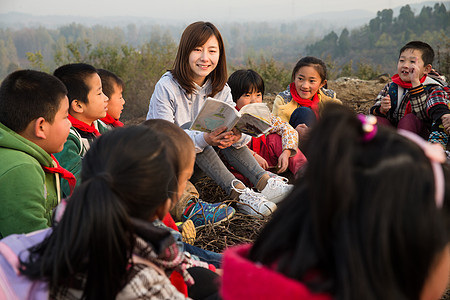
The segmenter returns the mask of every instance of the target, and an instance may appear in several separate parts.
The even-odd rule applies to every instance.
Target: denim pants
[[[291,115],[289,122],[289,123],[294,129],[300,124],[304,124],[308,126],[309,127],[315,123],[316,121],[316,116],[314,112],[311,108],[305,107],[300,107],[296,109],[295,109]]]
[[[213,265],[217,268],[221,268],[222,254],[202,249],[198,247],[183,242],[184,247],[184,251],[196,256],[200,259],[200,261],[206,262]]]
[[[196,163],[200,169],[204,172],[211,178],[221,187],[225,190],[228,195],[232,192],[232,187],[231,182],[236,178],[227,168],[224,164],[216,151],[219,151],[228,162],[233,167],[247,178],[248,178],[253,185],[256,185],[259,180],[266,172],[258,163],[247,146],[242,147],[238,149],[233,147],[232,146],[224,149],[220,149],[216,147],[208,146],[201,153],[197,153],[196,158]]]

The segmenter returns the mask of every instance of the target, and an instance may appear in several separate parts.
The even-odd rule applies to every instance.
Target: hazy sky
[[[290,0],[174,0],[71,0],[0,0],[0,13],[15,11],[37,15],[79,15],[93,17],[116,16],[133,16],[185,20],[200,20],[229,19],[235,21],[257,20],[268,21],[285,17],[285,19],[318,13],[323,10],[327,12],[357,9],[375,12],[387,8],[393,8],[408,4],[424,2],[424,0],[313,0],[306,1]]]

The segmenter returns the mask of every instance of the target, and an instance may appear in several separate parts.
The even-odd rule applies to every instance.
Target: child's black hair
[[[341,105],[327,104],[320,119],[312,129],[305,153],[309,160],[305,174],[299,178],[294,189],[279,205],[271,220],[261,232],[249,255],[251,260],[270,266],[276,265],[277,270],[287,276],[303,282],[314,292],[327,292],[335,299],[393,299],[418,299],[436,256],[444,250],[449,241],[449,194],[448,173],[444,168],[447,186],[443,208],[438,208],[435,201],[435,181],[430,161],[419,146],[388,128],[378,126],[378,133],[369,141],[364,141],[365,132],[361,123],[350,109]]]
[[[235,102],[243,95],[247,93],[255,91],[260,92],[264,95],[265,88],[263,79],[257,72],[251,69],[244,70],[238,70],[231,74],[228,80],[228,84],[231,90],[232,97],[234,102]]]
[[[432,64],[434,60],[434,51],[432,47],[428,44],[424,42],[420,41],[411,41],[401,48],[399,52],[399,57],[404,51],[409,49],[421,51],[422,55],[422,59],[424,63],[424,66],[431,65],[433,65]]]
[[[321,59],[314,57],[310,56],[306,56],[306,57],[301,58],[297,63],[293,69],[291,77],[293,82],[294,81],[296,73],[297,73],[299,69],[305,66],[310,66],[314,68],[318,73],[321,79],[321,83],[327,80],[327,69],[326,65]],[[327,88],[326,84],[324,87]]]
[[[43,72],[32,70],[19,70],[8,75],[3,81],[0,87],[0,122],[15,132],[20,133],[24,131],[30,122],[40,117],[51,123],[54,121],[55,116],[61,105],[61,101],[67,94],[67,90],[63,83],[56,77]]]
[[[108,98],[112,98],[111,97],[114,92],[114,85],[116,85],[121,88],[123,89],[124,85],[122,79],[112,72],[109,71],[104,69],[97,69],[99,75],[101,79],[103,92]]]
[[[69,287],[80,274],[86,275],[82,290],[84,299],[114,299],[130,278],[129,267],[137,236],[158,245],[161,237],[153,232],[149,233],[148,224],[155,215],[157,209],[178,192],[178,184],[174,168],[168,157],[172,149],[164,140],[164,136],[145,126],[131,126],[114,129],[100,136],[93,144],[82,161],[81,183],[74,191],[68,202],[62,219],[54,225],[52,233],[40,244],[30,249],[30,256],[21,263],[21,272],[30,278],[48,281],[51,293],[60,287]]]
[[[65,85],[68,91],[69,106],[75,99],[84,103],[88,103],[88,94],[91,88],[87,83],[87,79],[94,74],[98,74],[97,69],[91,65],[83,63],[75,63],[73,64],[67,64],[62,66],[58,68],[54,71],[54,75],[60,79]]]

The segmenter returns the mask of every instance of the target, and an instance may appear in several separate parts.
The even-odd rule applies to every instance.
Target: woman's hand
[[[223,126],[218,128],[210,133],[204,133],[204,138],[207,143],[212,146],[216,146],[221,149],[227,148],[239,140],[241,136],[240,132],[234,129],[230,131],[226,131],[227,127]]]

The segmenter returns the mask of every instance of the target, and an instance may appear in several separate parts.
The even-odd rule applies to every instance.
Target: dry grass
[[[261,229],[268,221],[269,217],[258,216],[258,217],[246,215],[237,212],[232,218],[219,224],[215,225],[209,224],[197,231],[197,237],[194,245],[207,250],[221,253],[228,247],[245,243],[252,243],[257,237]],[[219,202],[223,202],[236,208],[236,201],[230,200],[224,190],[216,184],[213,180],[208,177],[203,177],[195,183],[195,185],[200,194],[200,198],[208,202],[214,203]]]

